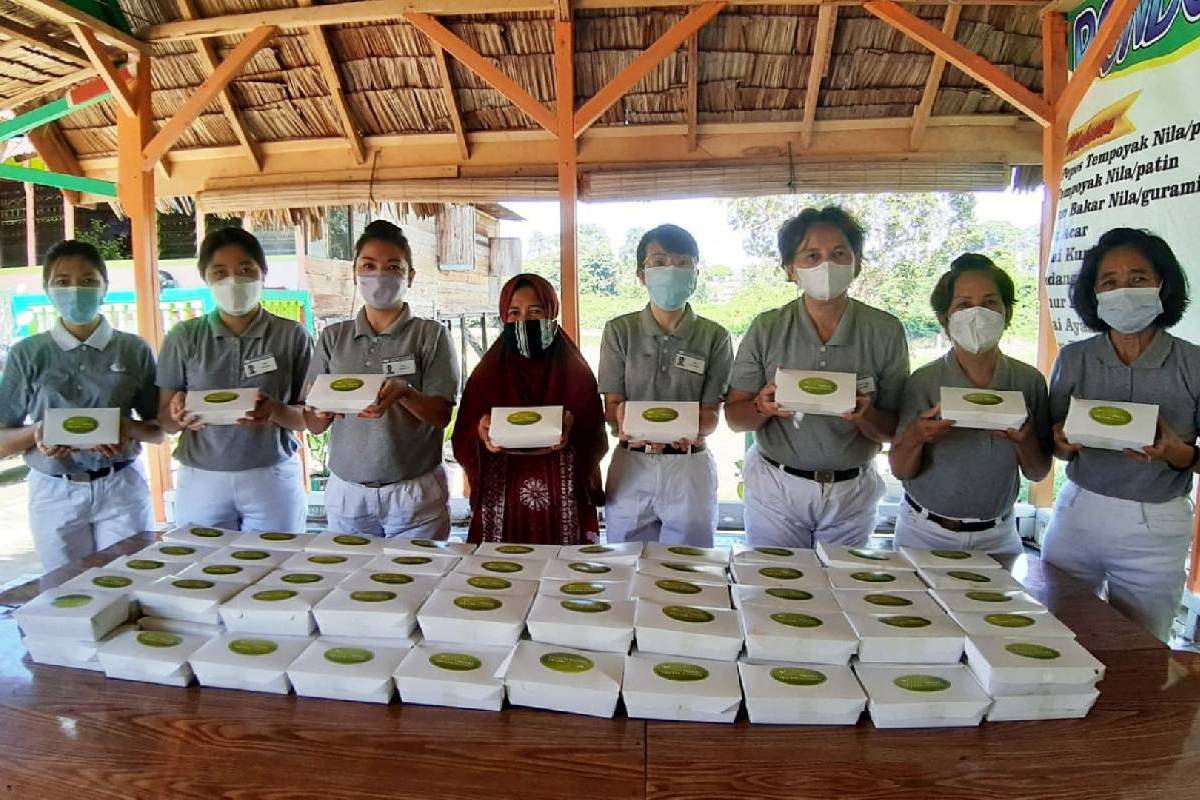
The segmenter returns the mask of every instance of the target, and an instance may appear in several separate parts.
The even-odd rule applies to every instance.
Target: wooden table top
[[[194,687],[184,689],[106,679],[103,674],[30,664],[9,611],[23,601],[91,566],[146,545],[143,537],[0,596],[0,798],[318,798],[406,797],[467,798],[843,798],[1018,800],[1192,797],[1200,767],[1200,656],[1170,651],[1066,576],[1027,556],[1012,565],[1032,594],[1043,600],[1109,668],[1100,699],[1087,719],[985,724],[977,729],[875,730],[867,720],[854,727],[750,726],[743,716],[733,725],[608,720],[514,708],[495,713],[408,705],[381,706]]]

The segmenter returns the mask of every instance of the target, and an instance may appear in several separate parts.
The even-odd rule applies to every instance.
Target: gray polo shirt
[[[1107,333],[1069,344],[1060,350],[1051,376],[1050,399],[1053,423],[1063,422],[1067,416],[1071,396],[1091,400],[1124,401],[1159,405],[1159,417],[1185,442],[1194,442],[1200,426],[1200,348],[1161,330],[1148,347],[1132,365],[1125,365],[1117,355]],[[1189,493],[1192,477],[1190,471],[1175,471],[1160,459],[1141,464],[1118,451],[1084,448],[1067,465],[1067,475],[1075,484],[1098,494],[1142,502],[1164,502]]]
[[[1019,493],[1019,464],[1015,445],[1007,440],[994,437],[991,431],[952,427],[941,440],[924,446],[920,471],[915,478],[903,481],[904,488],[922,507],[941,515],[958,518],[989,519],[1000,517],[1011,510]],[[939,403],[941,386],[973,388],[951,350],[942,357],[917,369],[906,382],[901,408],[899,434],[921,413]],[[988,389],[1022,392],[1034,433],[1049,445],[1052,438],[1046,379],[1034,367],[1001,354]]]
[[[58,321],[49,331],[31,336],[17,343],[9,354],[0,383],[0,427],[18,427],[40,421],[46,408],[120,408],[122,416],[131,418],[134,410],[141,420],[156,419],[158,404],[154,359],[148,344],[137,335],[116,331],[102,316],[100,324],[86,341],[80,342]],[[128,440],[117,458],[111,459],[94,452],[80,450],[63,459],[49,459],[35,448],[25,453],[25,462],[30,468],[51,476],[105,468],[112,463],[135,459],[141,451],[139,442]]]
[[[308,375],[308,383],[321,374],[384,373],[402,378],[418,392],[456,402],[460,380],[458,364],[448,330],[437,321],[414,317],[407,303],[400,317],[381,333],[377,335],[366,320],[365,310],[360,310],[356,318],[328,326],[321,334]],[[331,427],[330,470],[341,479],[357,483],[386,483],[414,479],[429,472],[442,462],[444,430],[423,423],[397,402],[382,419],[362,419],[349,415],[334,420]]]
[[[599,392],[624,395],[627,400],[720,403],[728,388],[734,358],[729,332],[715,322],[696,315],[689,304],[675,330],[668,334],[658,325],[648,304],[643,310],[612,319],[604,326],[598,372]]]
[[[159,356],[158,384],[162,389],[175,391],[256,388],[270,398],[289,405],[302,403],[305,376],[312,356],[312,339],[300,323],[279,317],[260,308],[258,315],[240,337],[233,334],[220,319],[219,311],[175,325],[167,334]],[[272,424],[257,429],[237,426],[208,426],[199,432],[183,431],[174,455],[183,464],[204,470],[235,471],[273,466],[291,457],[300,446],[292,432]]]
[[[883,311],[851,299],[829,343],[822,342],[800,297],[784,306],[760,314],[751,325],[738,350],[733,369],[732,388],[755,393],[774,378],[777,367],[855,373],[860,381],[869,378],[874,382],[874,405],[881,410],[898,412],[905,380],[909,373],[909,358],[904,330],[898,319]],[[797,426],[793,419],[771,418],[755,434],[760,450],[771,459],[800,470],[837,470],[864,466],[879,453],[881,446],[861,435],[855,426],[837,416],[804,415]]]

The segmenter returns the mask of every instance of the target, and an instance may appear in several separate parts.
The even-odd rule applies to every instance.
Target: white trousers
[[[690,454],[663,455],[632,451],[619,447],[614,450],[607,475],[604,517],[608,542],[637,541],[712,547],[718,516],[718,476],[714,457],[709,450]]]
[[[307,514],[307,496],[301,481],[302,470],[298,457],[294,456],[274,466],[236,471],[209,471],[183,465],[179,467],[175,506],[175,522],[254,532],[268,531],[294,533],[304,533]]]
[[[1068,481],[1058,496],[1043,544],[1042,555],[1044,560],[1085,582],[1100,593],[1106,585],[1108,602],[1123,614],[1143,626],[1164,642],[1169,640],[1172,623],[1178,611],[1185,579],[1185,564],[1191,537],[1193,517],[1191,502],[1185,496],[1162,503],[1146,503],[1109,497],[1088,491]]]
[[[883,482],[872,464],[867,464],[857,478],[825,484],[791,475],[765,461],[755,445],[746,454],[743,474],[745,490],[744,507],[747,541],[750,546],[777,546],[812,548],[816,542],[862,547],[874,530],[878,503],[885,491]]]
[[[895,526],[894,543],[896,547],[904,546],[919,549],[954,549],[977,550],[996,555],[1019,555],[1024,551],[1016,526],[1015,515],[1010,511],[1006,519],[999,521],[995,527],[986,530],[973,532],[957,532],[948,530],[915,510],[902,498]]]
[[[375,536],[402,536],[416,538],[447,539],[450,529],[448,481],[444,467],[439,464],[435,469],[415,479],[395,483],[379,488],[370,488],[340,479],[335,475],[330,476],[325,492],[328,531]]]
[[[152,529],[152,516],[148,485],[140,463],[134,463],[119,472],[88,483],[74,482],[46,475],[35,470],[29,471],[29,522],[35,546],[44,570],[48,572],[80,559],[130,536]]]

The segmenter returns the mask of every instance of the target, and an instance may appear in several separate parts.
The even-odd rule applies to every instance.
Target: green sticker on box
[[[185,546],[173,545],[163,545],[158,548],[158,552],[164,555],[173,556],[186,556],[194,554],[196,552],[195,548]]]
[[[884,616],[879,618],[880,623],[893,627],[910,629],[923,628],[932,625],[932,621],[923,617],[915,616],[898,615],[896,616]]]
[[[192,579],[180,579],[172,582],[172,585],[176,588],[189,591],[210,589],[215,587],[215,583],[206,580]]]
[[[506,419],[509,424],[520,426],[526,426],[535,424],[541,421],[543,417],[540,413],[532,411],[517,411],[509,414]]]
[[[794,667],[778,667],[770,670],[770,676],[776,681],[793,686],[815,686],[825,683],[828,679],[825,673],[813,669]]]
[[[1008,602],[1012,602],[1013,598],[1001,592],[997,592],[974,590],[969,590],[964,593],[967,598],[980,602],[997,603]]]
[[[236,639],[228,643],[228,649],[234,653],[239,655],[250,656],[261,656],[268,655],[275,652],[278,648],[278,644],[270,640],[260,639]]]
[[[862,560],[883,561],[888,561],[892,557],[886,553],[859,548],[852,548],[848,550],[849,555]]]
[[[66,418],[62,424],[62,429],[68,433],[79,435],[88,434],[97,430],[99,426],[99,422],[96,418],[89,416],[79,415]]]
[[[375,603],[393,601],[399,596],[395,593],[390,591],[376,590],[364,590],[350,592],[350,599],[359,602]]]
[[[495,551],[502,554],[512,555],[529,554],[535,552],[534,548],[528,545],[508,544],[496,546]]]
[[[374,653],[368,649],[355,647],[334,647],[325,651],[324,658],[329,662],[342,665],[354,665],[366,663],[374,659]]]
[[[991,582],[991,578],[976,572],[957,570],[952,570],[945,573],[949,576],[958,580],[975,583],[982,583]]]
[[[791,627],[804,628],[814,628],[822,626],[824,624],[823,620],[809,615],[789,612],[778,612],[770,615],[770,619],[779,624]]]
[[[1092,420],[1100,424],[1108,426],[1121,426],[1126,425],[1132,422],[1133,418],[1131,413],[1125,409],[1112,406],[1095,406],[1089,410],[1088,414]]]
[[[428,557],[416,556],[399,556],[391,558],[392,562],[401,565],[420,565],[432,563],[432,559]]]
[[[938,558],[952,560],[962,560],[969,559],[971,555],[968,551],[956,550],[935,549],[930,551],[931,555]]]
[[[426,548],[439,548],[443,546],[440,543],[433,540],[423,539],[414,539],[410,540],[410,545]]]
[[[642,418],[646,421],[653,423],[667,423],[676,420],[679,416],[679,412],[673,408],[661,407],[652,407],[642,412]]]
[[[579,548],[579,552],[583,554],[601,554],[611,552],[616,548],[599,545],[590,545]]]
[[[218,391],[206,393],[203,397],[204,403],[219,404],[231,402],[238,398],[238,394],[233,391]]]
[[[909,674],[900,676],[894,679],[893,684],[899,688],[909,691],[926,693],[944,691],[951,687],[950,681],[938,676],[923,674]]]
[[[513,585],[511,581],[500,578],[488,576],[472,576],[465,581],[472,587],[484,590],[493,591],[506,590],[512,588]]]
[[[768,578],[778,580],[795,580],[803,577],[803,572],[794,568],[786,567],[766,567],[758,570],[759,575]]]
[[[1003,403],[1003,398],[996,394],[988,392],[972,392],[966,393],[961,397],[966,401],[973,404],[985,406],[991,406],[998,405]]]
[[[572,562],[568,564],[568,568],[574,571],[589,574],[602,574],[611,572],[612,568],[606,565],[589,562]]]
[[[608,611],[612,608],[611,604],[607,602],[599,600],[562,600],[560,603],[561,607],[567,610],[582,613],[600,613]]]
[[[524,566],[515,562],[509,561],[485,561],[480,566],[484,569],[492,572],[507,573],[514,573],[524,571]]]
[[[174,633],[159,631],[142,631],[137,634],[136,640],[139,644],[150,647],[159,648],[168,648],[176,646],[183,642],[183,638],[179,635]]]
[[[766,595],[779,599],[794,601],[803,601],[812,600],[814,595],[807,591],[784,587],[770,587],[765,590]]]
[[[985,615],[984,620],[988,623],[995,626],[1009,628],[1022,628],[1032,626],[1036,623],[1035,619],[1031,617],[1019,614],[998,613]]]
[[[128,587],[134,582],[126,576],[110,575],[101,575],[92,579],[93,584],[100,587],[114,589]]]
[[[316,583],[324,580],[324,576],[313,573],[288,573],[279,577],[282,582],[294,584],[307,584]]]
[[[347,562],[346,556],[326,554],[327,555],[314,555],[307,558],[310,563],[327,565],[340,564]]]
[[[271,556],[268,552],[261,550],[240,550],[232,553],[230,557],[240,560],[248,560],[255,561],[267,559]]]
[[[461,609],[472,611],[492,611],[501,608],[503,604],[501,600],[493,597],[467,595],[463,595],[454,598],[453,602],[455,606]]]
[[[701,565],[676,562],[665,562],[661,564],[665,568],[675,571],[693,573],[705,573],[708,571],[703,569]]]
[[[445,652],[431,654],[428,660],[430,664],[441,669],[457,672],[473,671],[482,667],[483,662],[475,656],[461,653]]]
[[[653,667],[654,674],[661,678],[672,681],[693,682],[707,679],[710,674],[707,668],[699,665],[683,662],[660,662]]]
[[[896,580],[895,576],[889,573],[881,572],[854,572],[849,576],[854,580],[862,582],[875,583],[881,583],[892,582]]]
[[[338,535],[333,537],[333,542],[340,545],[347,546],[364,546],[369,544],[371,539],[367,537],[355,535]]]
[[[899,595],[887,594],[868,594],[863,597],[865,602],[875,605],[881,606],[898,607],[909,606],[913,605],[912,601]]]
[[[190,534],[201,538],[219,538],[224,536],[226,532],[210,527],[196,527],[189,530]]]
[[[706,623],[714,621],[715,617],[711,612],[699,608],[683,606],[666,606],[661,610],[666,616],[677,621],[689,623]]]
[[[337,392],[345,392],[354,391],[362,388],[365,384],[362,379],[351,377],[345,377],[332,380],[329,385],[330,389]]]
[[[1061,653],[1054,649],[1040,644],[1021,642],[1015,642],[1005,645],[1005,650],[1010,653],[1022,657],[1040,660],[1053,660],[1061,657]]]
[[[70,609],[82,607],[91,603],[93,599],[91,596],[83,594],[66,594],[55,598],[50,604],[56,608]]]
[[[297,596],[297,592],[292,590],[282,589],[269,589],[256,592],[252,595],[252,599],[265,602],[276,602],[291,599]]]
[[[578,654],[559,652],[552,652],[541,655],[540,662],[546,668],[559,672],[576,674],[585,672],[594,668],[594,662],[590,659]]]
[[[400,585],[412,583],[414,579],[411,576],[399,573],[381,572],[379,573],[373,573],[370,577],[371,580],[378,583],[394,585]]]
[[[794,551],[786,548],[776,547],[755,547],[753,551],[765,555],[780,557],[789,557],[794,555]]]
[[[154,570],[163,568],[166,564],[160,561],[145,559],[133,559],[126,562],[126,566],[131,569],[138,570]]]
[[[825,378],[815,377],[807,377],[798,381],[798,388],[804,393],[821,396],[833,394],[837,389],[837,384],[833,381]]]
[[[601,584],[585,582],[572,582],[563,584],[560,588],[561,593],[572,595],[590,595],[602,593],[606,588]]]
[[[218,564],[219,565],[210,565],[203,567],[201,571],[205,574],[214,575],[230,575],[242,572],[243,568],[238,566]]]
[[[671,546],[666,549],[672,554],[690,557],[703,557],[707,555],[706,551],[700,548],[688,546]]]
[[[685,581],[673,579],[663,579],[655,581],[655,586],[664,591],[680,594],[696,594],[702,591],[701,587],[693,583]]]
[[[290,541],[296,539],[296,534],[279,532],[266,532],[260,534],[259,538],[266,541]]]

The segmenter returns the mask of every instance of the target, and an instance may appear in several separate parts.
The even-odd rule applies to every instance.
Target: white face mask
[[[263,289],[263,282],[258,279],[235,278],[231,276],[208,284],[215,303],[220,310],[232,316],[242,316],[248,313],[256,307],[261,297]]]
[[[951,315],[948,324],[948,332],[954,343],[968,352],[974,354],[990,351],[999,343],[1005,329],[1005,316],[995,311],[981,306],[958,310]]]
[[[1124,288],[1107,291],[1097,295],[1097,315],[1112,328],[1123,334],[1131,334],[1139,332],[1150,326],[1163,312],[1161,297],[1161,287],[1147,287],[1145,288]]]
[[[826,261],[819,265],[809,268],[796,268],[794,272],[796,283],[801,291],[817,300],[826,301],[841,295],[847,290],[855,276],[854,265],[844,265]]]

